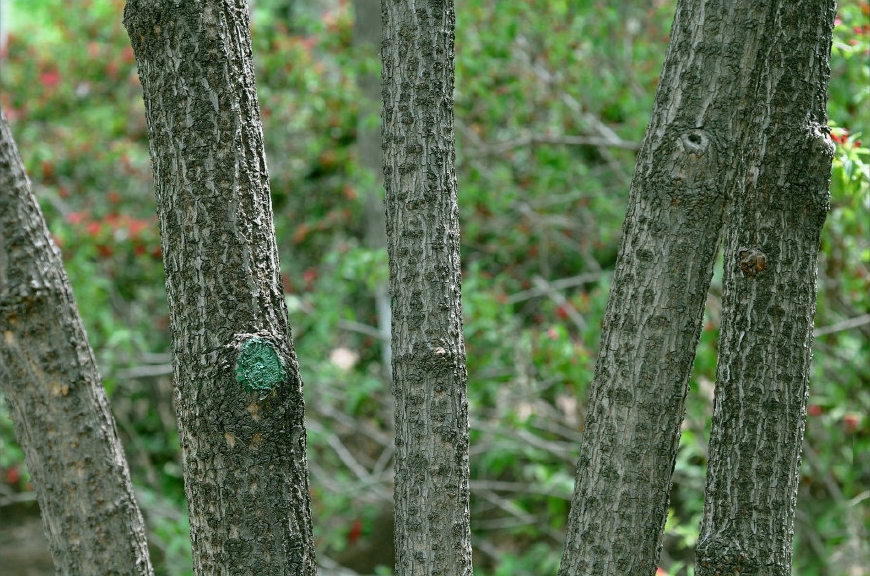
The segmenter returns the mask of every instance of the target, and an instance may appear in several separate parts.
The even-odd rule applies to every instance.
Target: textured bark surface
[[[775,106],[760,79],[766,64],[762,48],[778,34],[776,27],[760,28],[750,19],[770,6],[709,0],[679,2],[650,125],[638,158],[611,295],[603,325],[602,343],[591,393],[561,574],[653,574],[659,553],[686,392],[726,203],[744,178],[758,170],[758,159],[749,152],[767,127],[757,120],[763,106]]]
[[[183,2],[157,0],[130,0],[123,18],[134,48],[144,92],[164,258],[173,342],[176,398],[196,574],[306,575],[315,572],[308,486],[302,388],[281,287],[260,116],[254,81],[246,1],[238,0]],[[268,346],[275,348],[285,376],[273,387],[248,379],[243,387],[236,379],[235,366],[243,347],[253,353],[249,368],[256,369],[259,353],[270,362]],[[256,347],[245,347],[254,335],[260,340]]]
[[[123,576],[152,574],[142,516],[135,501],[126,461],[98,370],[78,313],[59,251],[51,240],[5,119],[0,110],[0,333],[0,383],[7,400],[18,440],[23,449],[37,495],[57,574],[72,575],[94,574]]]
[[[453,112],[455,14],[451,0],[413,4],[397,0],[383,0],[383,135],[386,163],[384,168],[392,309],[393,374],[396,405],[395,503],[397,575],[471,575],[471,561],[469,519],[467,379],[461,315],[458,209],[456,196]]]
[[[783,0],[763,4],[747,1],[725,4],[741,16],[740,47],[744,74],[756,89],[750,102],[751,132],[740,143],[728,212],[724,251],[725,273],[718,369],[704,511],[695,570],[699,576],[734,573],[779,576],[791,575],[793,523],[806,410],[816,292],[817,259],[821,231],[829,201],[828,188],[833,148],[826,125],[828,66],[835,9],[834,0],[816,0],[798,3]]]

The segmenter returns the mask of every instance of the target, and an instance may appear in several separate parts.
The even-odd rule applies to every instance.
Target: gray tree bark
[[[395,510],[397,575],[468,575],[472,574],[469,518],[467,377],[461,315],[458,210],[456,194],[453,113],[455,15],[452,0],[415,4],[397,0],[383,0],[383,135],[385,158],[386,215],[392,304],[393,388],[396,403]]]
[[[5,118],[0,110],[0,333],[0,384],[10,408],[10,414],[32,478],[57,574],[70,575],[96,574],[126,576],[152,574],[143,519],[137,506],[123,450],[91,348],[80,319],[60,254],[51,239]]]
[[[787,250],[759,235],[761,216],[776,216],[762,223],[767,235],[802,221],[820,226],[824,194],[819,174],[826,171],[822,158],[827,147],[823,113],[824,85],[805,75],[827,60],[819,42],[824,25],[817,14],[798,34],[810,34],[815,51],[793,52],[789,43],[797,39],[791,32],[781,33],[802,17],[807,5],[762,4],[684,0],[679,3],[651,121],[637,163],[613,286],[604,321],[601,348],[592,387],[561,574],[653,574],[659,552],[688,379],[697,342],[704,303],[726,202],[731,225],[744,232],[729,231],[727,262],[756,275],[765,269],[763,250],[776,250],[776,258],[800,249],[800,280],[777,281],[777,289],[791,290],[774,299],[772,292],[752,306],[756,316],[735,325],[743,329],[756,322],[760,303],[765,314],[784,316],[757,328],[768,338],[774,328],[801,338],[804,334],[776,301],[785,296],[800,300],[795,307],[804,323],[812,316],[805,295],[811,293],[818,229]],[[790,151],[788,163],[769,167],[771,149],[759,143],[782,130],[795,142],[775,141]],[[739,358],[755,376],[768,359],[749,348],[741,333],[734,332],[734,346],[739,345]],[[747,307],[759,284],[743,279],[751,287],[732,297],[735,305]],[[732,428],[727,442],[751,442],[742,438],[759,432],[760,428]],[[802,162],[811,162],[811,177],[787,171],[800,168]],[[772,171],[765,188],[758,188],[759,174]],[[746,481],[739,490],[753,493],[755,486]],[[778,204],[799,190],[801,194],[786,204]],[[735,491],[734,477],[722,481]],[[728,468],[743,481],[744,471]],[[751,417],[759,417],[758,408],[749,410]],[[730,524],[721,529],[730,536]]]
[[[806,412],[816,294],[817,257],[829,200],[829,180],[834,146],[828,136],[826,110],[829,61],[835,6],[834,0],[780,1],[762,4],[746,1],[725,4],[741,16],[739,41],[743,71],[756,90],[754,99],[748,101],[750,132],[738,145],[740,152],[727,215],[728,224],[724,244],[724,289],[718,366],[704,511],[696,560],[696,575],[734,574],[791,575],[793,523]]]
[[[637,160],[610,297],[603,322],[600,350],[590,395],[560,575],[653,575],[668,507],[668,497],[684,411],[684,403],[721,230],[727,191],[720,184],[733,162],[733,150],[728,146],[737,106],[747,87],[739,82],[740,68],[724,65],[720,52],[697,47],[703,41],[719,46],[721,32],[695,28],[678,18],[675,22],[651,120]]]
[[[566,544],[560,574],[653,574],[657,561],[687,389],[722,223],[724,206],[737,173],[740,145],[750,133],[756,85],[744,70],[736,16],[721,8],[721,2],[683,2],[679,4],[652,116],[636,165],[613,285],[604,321],[601,346],[589,403]]]
[[[184,463],[185,486],[189,507],[195,573],[204,574],[312,575],[315,568],[309,498],[302,387],[281,287],[260,116],[252,66],[247,6],[244,0],[181,2],[165,0],[129,0],[123,17],[136,57],[143,86],[160,224],[173,340],[176,405]]]

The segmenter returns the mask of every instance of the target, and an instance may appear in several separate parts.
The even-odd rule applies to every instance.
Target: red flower
[[[843,421],[845,426],[848,433],[855,433],[858,429],[861,423],[861,415],[854,413],[848,413],[843,416]]]
[[[15,485],[19,483],[20,477],[20,472],[16,466],[11,466],[6,472],[6,479],[7,483],[11,485]]]
[[[310,268],[305,270],[303,274],[303,279],[306,285],[306,287],[310,287],[316,279],[318,274],[316,268]]]
[[[87,212],[72,212],[67,215],[66,220],[71,224],[76,225],[83,222],[89,216]]]
[[[282,273],[280,277],[282,284],[283,289],[285,293],[294,293],[294,287],[291,279],[286,273]]]
[[[40,75],[40,81],[45,88],[54,88],[59,84],[60,80],[60,75],[59,71],[55,70],[50,70]]]
[[[135,238],[139,236],[145,229],[147,229],[150,223],[148,220],[131,219],[129,223],[129,230],[131,237]]]
[[[360,519],[355,519],[348,534],[347,539],[349,545],[355,544],[360,537],[362,533],[362,524]]]
[[[47,180],[51,179],[54,175],[54,166],[52,162],[48,160],[43,160],[41,166],[43,177]]]

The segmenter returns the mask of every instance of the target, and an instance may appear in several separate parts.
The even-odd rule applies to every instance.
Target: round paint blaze
[[[256,338],[252,338],[243,345],[237,362],[236,371],[236,379],[244,388],[246,392],[268,393],[285,379],[285,368],[273,345],[266,341]]]

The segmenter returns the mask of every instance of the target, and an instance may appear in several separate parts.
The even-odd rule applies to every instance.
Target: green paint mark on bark
[[[285,379],[285,367],[272,344],[264,340],[254,337],[244,343],[236,365],[236,379],[244,388],[247,393],[255,392],[264,393],[269,392]]]

